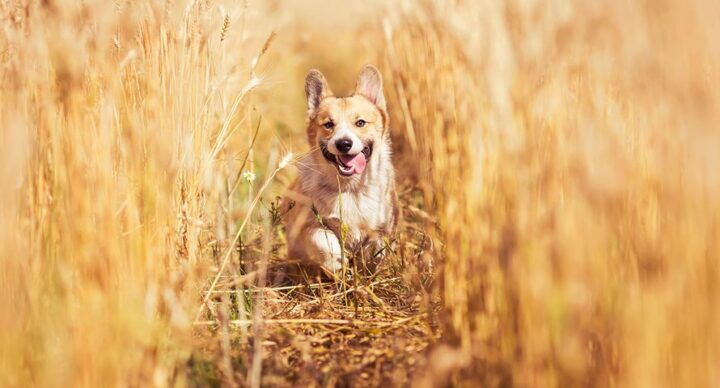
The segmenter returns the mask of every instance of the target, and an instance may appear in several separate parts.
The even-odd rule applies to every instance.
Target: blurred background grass
[[[192,323],[202,288],[217,269],[219,252],[227,247],[258,188],[285,153],[306,151],[302,80],[309,67],[324,70],[336,91],[349,90],[362,63],[375,62],[384,73],[400,180],[421,190],[428,214],[424,229],[433,236],[434,255],[420,258],[436,273],[431,297],[442,304],[440,338],[425,355],[428,365],[415,376],[417,383],[498,386],[717,386],[719,379],[718,278],[720,165],[719,4],[713,1],[513,1],[485,3],[469,1],[371,2],[168,2],[152,1],[80,2],[58,1],[0,1],[0,160],[0,377],[1,385],[184,385],[194,383],[186,361],[204,344],[193,334]],[[292,180],[293,169],[283,169],[263,197],[270,201]],[[257,173],[257,183],[237,181],[245,153],[250,152],[245,170]],[[253,217],[254,231],[267,221]],[[258,141],[248,150],[259,121]]]

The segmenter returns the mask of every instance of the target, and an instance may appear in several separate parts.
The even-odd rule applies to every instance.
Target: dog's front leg
[[[316,228],[309,231],[309,256],[321,263],[321,265],[332,272],[336,272],[342,269],[343,265],[347,263],[347,259],[343,257],[341,244],[335,234],[330,230],[323,228]]]

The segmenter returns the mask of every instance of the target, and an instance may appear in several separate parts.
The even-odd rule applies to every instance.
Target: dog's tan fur
[[[380,73],[374,66],[366,65],[358,77],[355,93],[347,97],[335,97],[330,90],[323,75],[317,70],[310,71],[306,78],[305,90],[308,100],[307,133],[312,152],[298,163],[299,175],[287,194],[283,203],[295,205],[286,207],[285,219],[288,239],[288,257],[310,264],[319,265],[330,271],[338,271],[347,261],[347,255],[342,254],[340,241],[344,241],[346,252],[366,246],[379,247],[383,245],[383,239],[393,233],[397,225],[399,216],[388,126],[388,118]],[[341,132],[362,141],[363,146],[373,144],[364,172],[345,177],[339,173],[339,168],[324,157],[319,145],[334,141]],[[322,125],[331,120],[336,127],[329,129]],[[367,123],[361,127],[355,124],[361,119]]]

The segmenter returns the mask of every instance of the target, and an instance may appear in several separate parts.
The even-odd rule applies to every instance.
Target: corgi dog
[[[289,259],[317,266],[333,274],[348,264],[348,253],[369,247],[372,256],[382,250],[398,225],[399,210],[395,184],[395,174],[391,158],[391,145],[388,126],[388,117],[381,74],[373,65],[366,65],[359,74],[354,93],[344,97],[334,96],[323,74],[317,70],[311,70],[305,78],[305,92],[307,99],[307,138],[312,149],[298,164],[298,177],[291,186],[283,201],[287,206],[283,216],[286,226]]]

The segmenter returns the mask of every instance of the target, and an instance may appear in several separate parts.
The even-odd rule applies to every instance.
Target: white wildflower
[[[254,182],[256,179],[256,175],[254,172],[250,171],[244,171],[241,175],[242,179],[247,182]]]

